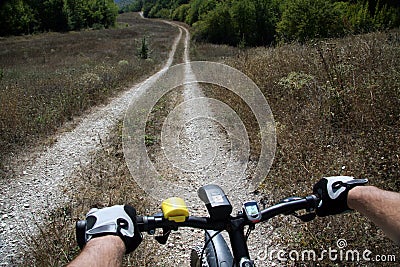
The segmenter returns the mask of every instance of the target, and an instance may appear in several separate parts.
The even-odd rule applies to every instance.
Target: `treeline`
[[[298,41],[302,42],[315,38],[340,37],[349,34],[355,34],[387,29],[400,26],[400,1],[382,0],[358,0],[346,1],[324,0],[136,0],[126,9],[133,11],[143,10],[144,16],[154,18],[167,18],[185,22],[194,27],[194,38],[211,42],[246,46],[267,45],[275,42],[290,41]]]
[[[118,8],[113,0],[7,0],[0,3],[0,36],[13,35],[28,34],[36,32],[49,31],[62,31],[79,30],[85,28],[107,28],[114,25],[118,14]]]
[[[143,4],[141,0],[115,0],[115,3],[118,5],[119,9],[119,13],[130,12],[137,12],[141,11],[142,7]]]

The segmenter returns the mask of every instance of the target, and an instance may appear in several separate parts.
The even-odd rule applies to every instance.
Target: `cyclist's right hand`
[[[313,192],[320,197],[320,202],[316,210],[316,214],[321,217],[339,214],[350,210],[347,204],[347,200],[348,192],[354,187],[366,184],[369,181],[366,179],[354,179],[354,177],[346,176],[336,176],[332,177],[325,177],[316,183],[313,188]]]

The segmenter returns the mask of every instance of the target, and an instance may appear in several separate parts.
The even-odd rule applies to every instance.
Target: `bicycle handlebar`
[[[241,220],[244,225],[254,224],[249,221],[245,215],[239,212],[237,216],[231,216],[228,220],[216,221],[208,217],[189,216],[184,222],[176,222],[165,219],[161,214],[153,216],[138,216],[137,219],[138,227],[141,232],[151,232],[160,228],[166,228],[176,230],[180,227],[188,227],[206,230],[225,230],[228,226],[229,222],[236,220]],[[319,202],[319,197],[315,195],[311,195],[303,198],[288,198],[279,203],[265,209],[261,211],[262,218],[261,218],[260,222],[266,221],[280,214],[288,215],[300,210],[312,211],[316,208]]]
[[[141,232],[151,231],[160,228],[165,228],[163,227],[171,228],[175,230],[179,227],[188,227],[201,229],[208,230],[222,230],[226,227],[226,222],[216,222],[207,217],[202,217],[190,216],[183,222],[179,222],[171,221],[166,219],[160,215],[161,216],[138,216],[137,221],[138,227]]]
[[[305,209],[308,211],[316,209],[318,205],[320,200],[319,196],[315,195],[311,195],[306,197],[286,202],[283,202],[279,203],[261,211],[262,217],[262,221],[264,221],[281,214],[290,214],[296,211],[300,210]]]
[[[228,232],[231,243],[233,258],[238,266],[244,266],[239,264],[243,259],[252,266],[247,245],[247,239],[248,235],[256,223],[266,221],[280,214],[289,215],[291,214],[299,218],[303,221],[309,221],[316,217],[314,211],[321,200],[315,195],[311,195],[303,198],[293,197],[284,199],[279,203],[262,210],[258,212],[258,207],[245,205],[249,203],[253,206],[253,201],[243,203],[243,211],[239,211],[236,216],[231,216],[232,207],[221,189],[216,186],[210,186],[204,189],[205,193],[216,193],[225,197],[225,201],[223,206],[215,206],[217,211],[210,212],[209,206],[216,203],[207,204],[207,202],[210,198],[206,195],[201,195],[209,211],[210,217],[187,216],[187,209],[183,211],[186,216],[170,217],[171,220],[165,218],[163,212],[152,216],[137,216],[136,219],[139,231],[148,233],[154,235],[156,229],[162,229],[163,233],[155,238],[160,244],[166,244],[171,230],[178,230],[179,227],[188,227],[206,230],[213,230],[219,232],[225,230]],[[76,234],[79,247],[83,248],[86,243],[87,220],[77,221],[76,228]],[[299,215],[295,213],[299,210],[306,210],[307,214]],[[258,213],[249,212],[248,207],[256,208]],[[222,210],[225,216],[214,215]],[[246,236],[244,234],[245,225],[249,226]],[[252,220],[254,214],[256,215],[256,219]],[[207,241],[203,251],[208,242]],[[171,219],[177,220],[177,222]]]

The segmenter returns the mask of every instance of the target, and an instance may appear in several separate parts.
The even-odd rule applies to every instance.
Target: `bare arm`
[[[104,236],[95,238],[91,240],[87,243],[82,251],[67,267],[84,266],[97,266],[95,267],[121,266],[123,256],[125,252],[125,246],[121,238],[113,235]]]
[[[367,217],[385,232],[387,236],[400,245],[400,193],[392,192],[379,189],[373,186],[362,186],[353,188],[349,191],[347,201],[349,208],[359,211],[363,215]]]

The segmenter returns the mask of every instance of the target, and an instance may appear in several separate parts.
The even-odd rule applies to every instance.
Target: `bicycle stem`
[[[244,233],[244,231],[245,219],[241,218],[233,220],[232,219],[230,226],[227,230],[230,238],[232,250],[235,262],[238,266],[241,259],[244,258],[250,259],[249,253],[246,240]]]

